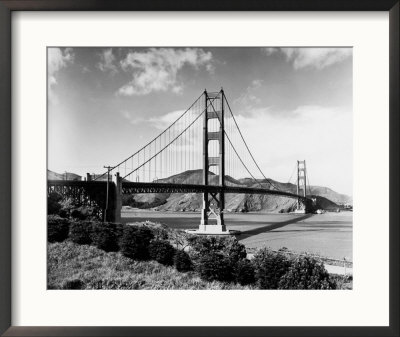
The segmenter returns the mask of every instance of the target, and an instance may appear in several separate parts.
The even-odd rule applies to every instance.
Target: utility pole
[[[106,198],[106,202],[104,214],[103,222],[106,222],[107,218],[108,203],[109,197],[109,183],[110,171],[112,167],[110,166],[105,166],[103,167],[107,169],[107,181]]]

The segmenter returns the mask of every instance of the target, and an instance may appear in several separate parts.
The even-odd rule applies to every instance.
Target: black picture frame
[[[399,0],[270,0],[222,1],[154,0],[140,1],[116,0],[0,0],[0,333],[5,336],[210,336],[362,336],[399,336],[399,205],[399,102]],[[390,320],[389,327],[92,327],[24,327],[11,325],[11,226],[12,222],[11,215],[11,181],[12,173],[11,160],[12,154],[11,145],[11,12],[22,11],[75,10],[107,11],[124,10],[140,11],[144,10],[177,11],[188,10],[193,11],[317,11],[385,11],[389,13],[390,69],[390,105],[389,129],[390,151],[390,202],[389,206],[390,232],[389,262],[390,266]],[[372,305],[366,298],[366,305]]]

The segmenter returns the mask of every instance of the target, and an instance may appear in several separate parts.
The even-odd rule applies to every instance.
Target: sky
[[[47,74],[48,78],[48,169],[60,173],[67,171],[83,175],[87,172],[104,172],[103,165],[114,165],[139,149],[159,134],[161,128],[173,122],[179,112],[187,109],[200,95],[204,90],[217,91],[222,87],[247,143],[264,174],[268,177],[281,182],[288,182],[297,161],[306,159],[309,184],[329,187],[340,193],[352,195],[353,173],[352,52],[352,48],[219,48],[197,47],[167,48],[123,48],[111,47],[97,48],[76,47],[70,48],[48,48]]]

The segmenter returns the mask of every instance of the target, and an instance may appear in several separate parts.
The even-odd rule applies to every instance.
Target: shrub
[[[62,199],[61,195],[55,192],[51,192],[48,196],[47,203],[47,210],[48,214],[58,214],[62,206],[61,206],[60,202]]]
[[[152,242],[151,242],[149,246],[149,254],[151,258],[162,264],[167,265],[172,265],[174,257],[175,251],[174,247],[167,241],[163,240],[156,240]]]
[[[48,241],[51,242],[61,242],[68,238],[69,230],[69,221],[66,219],[56,215],[49,215],[47,219],[47,233]]]
[[[249,260],[245,259],[243,259],[237,263],[235,270],[235,276],[236,282],[237,282],[242,285],[247,285],[255,283],[255,273],[254,268],[252,264]]]
[[[149,227],[151,230],[154,236],[154,239],[157,240],[168,240],[168,233],[167,229],[162,227],[162,225],[158,224],[153,225],[155,226]]]
[[[352,283],[353,279],[352,275],[345,275],[331,274],[329,275],[331,282],[335,283],[335,288],[338,289],[344,290],[348,290],[353,288]]]
[[[98,248],[103,250],[107,252],[114,252],[119,251],[119,247],[118,240],[119,240],[117,228],[117,224],[111,223],[102,223],[98,222],[93,224],[92,233],[92,238],[93,242]]]
[[[71,217],[79,220],[83,220],[87,219],[88,215],[87,212],[81,210],[83,209],[79,208],[78,208],[71,210]]]
[[[289,261],[284,254],[276,253],[264,248],[260,250],[255,254],[252,262],[255,270],[255,275],[258,286],[261,289],[278,289],[280,279],[289,269],[290,265]]]
[[[233,280],[233,272],[231,264],[229,258],[220,253],[212,251],[200,257],[197,267],[197,271],[199,272],[201,278],[207,281],[213,281],[215,280],[220,281],[229,282]]]
[[[190,253],[194,261],[196,261],[207,254],[212,252],[219,253],[223,255],[229,259],[232,264],[235,264],[242,259],[246,258],[246,251],[245,246],[238,242],[235,237],[202,236],[195,236],[187,238],[191,247]]]
[[[302,256],[294,259],[288,271],[282,277],[279,283],[279,289],[336,289],[336,284],[331,280],[329,275],[322,263],[309,256]]]
[[[234,237],[225,237],[224,240],[224,244],[223,251],[225,254],[229,259],[233,265],[235,265],[247,258],[246,257],[247,255],[246,249],[244,245],[238,242],[238,240]]]
[[[177,250],[174,257],[174,264],[176,269],[181,272],[185,272],[193,270],[193,264],[189,256],[186,252],[182,250]]]
[[[144,227],[130,226],[125,226],[121,240],[120,244],[123,255],[130,258],[138,260],[145,260],[149,258],[148,245],[149,247],[150,241],[154,238],[152,231],[148,228]]]
[[[74,279],[72,280],[66,280],[62,285],[62,289],[77,290],[84,289],[85,285],[85,283],[79,279]]]
[[[70,226],[70,231],[69,236],[71,240],[75,243],[80,244],[91,244],[92,242],[92,229],[93,225],[92,222],[86,221],[80,221],[76,222],[72,222]]]

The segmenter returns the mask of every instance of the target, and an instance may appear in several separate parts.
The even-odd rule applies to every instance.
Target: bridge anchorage
[[[171,194],[172,193],[195,194],[188,206],[192,210],[201,211],[199,229],[188,232],[206,235],[228,235],[237,233],[226,228],[224,217],[226,211],[225,198],[226,194],[256,194],[281,196],[296,200],[296,211],[304,213],[312,209],[312,201],[306,194],[308,180],[305,161],[297,161],[297,194],[279,190],[263,173],[253,156],[241,132],[223,89],[217,92],[209,92],[205,90],[189,108],[169,126],[147,144],[127,158],[116,165],[107,167],[107,172],[100,175],[87,175],[86,181],[58,181],[48,180],[48,194],[56,192],[79,202],[97,206],[104,221],[121,222],[122,199],[145,193]],[[164,199],[164,203],[158,203],[156,208],[169,202]],[[259,175],[263,179],[256,179],[255,175]],[[201,200],[195,196],[201,194]],[[252,178],[239,179],[244,176]]]

